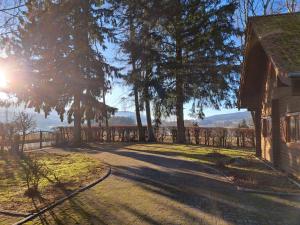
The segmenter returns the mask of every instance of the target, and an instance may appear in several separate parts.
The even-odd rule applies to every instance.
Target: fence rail
[[[237,128],[216,128],[194,127],[185,127],[186,143],[191,144],[210,146],[232,148],[236,147],[241,148],[255,148],[255,133],[253,129]],[[4,135],[5,132],[0,133],[0,150],[21,149],[25,151],[51,146],[66,145],[72,143],[74,127],[58,127],[54,132],[44,131],[39,131],[30,133],[25,136],[25,139],[23,143],[23,137],[19,135],[17,139],[11,135]],[[136,126],[112,126],[114,127],[105,128],[93,127],[89,130],[86,126],[82,128],[82,142],[88,142],[98,141],[101,142],[139,142],[138,129]],[[162,127],[154,129],[155,136],[158,143],[176,143],[177,130],[176,127]],[[146,137],[145,142],[148,138],[148,132],[146,127],[143,127],[144,136]]]
[[[21,149],[23,144],[24,144],[23,149],[24,151],[38,149],[45,147],[53,146],[57,144],[56,139],[56,132],[42,131],[36,131],[28,133],[25,136],[24,142],[22,135],[7,135],[7,133],[3,132],[2,133],[0,137],[0,149],[1,151],[15,149],[13,148]]]
[[[224,147],[230,148],[234,147],[247,148],[255,148],[255,133],[254,129],[242,128],[219,128],[189,127],[185,127],[186,142],[189,144],[205,145],[209,146]],[[85,142],[93,141],[112,142],[138,142],[138,128],[135,126],[115,126],[113,127],[105,128],[93,127],[89,130],[86,126],[82,130],[82,140]],[[176,127],[161,127],[154,130],[156,141],[162,143],[176,143],[177,130]],[[72,142],[73,138],[73,127],[59,127],[57,130],[57,144],[66,144]],[[147,128],[143,126],[143,131],[147,142],[148,133]]]

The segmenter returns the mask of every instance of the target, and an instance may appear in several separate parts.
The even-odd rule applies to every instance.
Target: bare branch
[[[25,4],[19,4],[21,5],[17,5],[13,7],[5,8],[0,9],[0,12],[5,12],[17,9],[19,9],[25,6]]]

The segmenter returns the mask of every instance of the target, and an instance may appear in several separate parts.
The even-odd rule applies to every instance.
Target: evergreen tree
[[[67,107],[69,122],[74,121],[74,140],[75,144],[79,144],[81,140],[81,125],[84,113],[91,120],[97,114],[90,111],[101,110],[107,110],[107,106],[100,103],[106,75],[110,75],[116,70],[106,63],[104,58],[98,48],[105,48],[104,40],[113,38],[113,31],[103,25],[108,22],[111,12],[105,8],[102,1],[92,0],[63,0],[59,1],[43,0],[29,0],[26,4],[25,14],[20,23],[19,29],[15,36],[14,45],[9,53],[22,58],[27,70],[22,77],[24,88],[13,90],[20,101],[25,102],[28,107],[33,107],[37,111],[43,110],[47,116],[52,109],[55,109],[63,119]]]
[[[236,74],[238,69],[237,63],[238,57],[238,50],[235,46],[233,38],[236,33],[234,26],[233,16],[236,6],[234,1],[208,0],[191,0],[187,1],[177,0],[166,0],[159,3],[158,9],[161,13],[160,23],[163,40],[163,54],[162,69],[165,76],[165,85],[168,89],[168,97],[165,103],[167,108],[171,113],[175,111],[177,118],[177,140],[180,144],[185,142],[184,112],[184,103],[193,101],[192,112],[201,117],[203,116],[203,107],[213,107],[217,109],[222,105],[229,107],[233,106],[234,92],[237,87],[237,78]]]
[[[141,88],[141,71],[139,67],[140,63],[140,50],[138,40],[139,18],[141,18],[141,1],[135,0],[114,0],[110,2],[112,11],[114,11],[114,15],[117,22],[117,26],[116,29],[120,32],[119,38],[119,42],[121,50],[127,57],[127,62],[131,69],[127,73],[127,75],[123,76],[126,83],[132,86],[132,92],[130,95],[134,96],[135,109],[136,115],[136,120],[138,129],[139,137],[139,141],[145,141],[145,137],[140,114],[141,108],[140,94]]]
[[[158,20],[157,15],[153,11],[153,1],[145,1],[142,5],[140,10],[142,11],[141,16],[138,18],[139,22],[138,38],[139,58],[140,62],[139,69],[141,72],[141,78],[140,87],[142,95],[141,94],[141,99],[144,104],[144,106],[146,113],[148,133],[148,141],[151,142],[155,141],[155,137],[153,128],[152,124],[151,107],[150,103],[153,99],[156,94],[156,88],[160,86],[157,81],[158,77],[158,72],[157,67],[160,62],[160,54],[159,50],[161,40],[157,34],[157,30]]]
[[[120,40],[121,49],[128,56],[128,62],[131,66],[132,69],[126,77],[126,81],[133,86],[133,94],[135,101],[137,124],[140,131],[142,130],[142,125],[140,119],[140,111],[145,110],[146,112],[148,133],[148,141],[155,141],[154,131],[152,126],[151,109],[150,103],[156,94],[157,82],[157,70],[160,59],[159,47],[160,39],[158,34],[157,36],[158,20],[157,13],[152,10],[156,9],[154,1],[138,0],[140,1],[132,0],[121,0],[117,1],[112,1],[115,11],[118,11],[119,26],[123,31]],[[142,138],[144,140],[143,135]]]

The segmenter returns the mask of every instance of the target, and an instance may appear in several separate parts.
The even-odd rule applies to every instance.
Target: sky
[[[134,103],[132,98],[128,98],[128,94],[130,93],[130,87],[125,86],[120,83],[121,82],[116,82],[118,83],[115,83],[111,92],[107,97],[107,104],[113,107],[117,107],[119,111],[134,111]],[[215,115],[232,113],[246,111],[244,110],[240,110],[240,111],[236,108],[230,109],[221,108],[220,110],[210,109],[212,108],[207,108],[203,110],[206,117],[209,116]],[[196,119],[189,116],[190,112],[191,104],[185,104],[185,108],[184,112],[185,116],[185,119]],[[122,100],[123,97],[128,99],[126,101]]]

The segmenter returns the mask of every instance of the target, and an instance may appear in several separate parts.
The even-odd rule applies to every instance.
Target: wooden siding
[[[292,174],[299,178],[300,178],[300,144],[299,142],[291,143],[286,143],[285,141],[281,140],[280,151],[280,167],[287,172]],[[300,97],[298,96],[289,96],[281,97],[279,105],[280,116],[283,117],[287,115],[285,114],[300,112]],[[287,93],[291,93],[290,87]]]
[[[278,85],[278,82],[275,69],[269,61],[268,71],[266,75],[266,80],[263,93],[262,94],[262,106],[261,108],[262,118],[272,117],[272,100],[278,100],[278,111],[280,118],[285,117],[289,113],[300,112],[300,96],[293,96],[291,87],[286,87]],[[279,143],[277,160],[276,165],[281,169],[288,173],[300,178],[300,142],[294,143],[288,143],[280,138],[280,135],[276,135],[277,144]],[[274,163],[275,154],[272,145],[272,140],[275,136],[270,135],[265,138],[262,131],[261,133],[261,143],[262,157],[267,160]],[[279,129],[279,124],[272,124],[272,129]]]
[[[276,74],[275,70],[270,61],[266,62],[268,63],[267,70],[265,86],[263,89],[262,94],[262,109],[261,107],[262,113],[262,118],[272,118],[272,101],[277,84]],[[262,157],[267,160],[273,163],[272,140],[272,134],[270,133],[269,135],[265,136],[261,133],[261,141]],[[272,123],[270,123],[270,126],[272,126]]]

